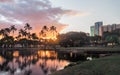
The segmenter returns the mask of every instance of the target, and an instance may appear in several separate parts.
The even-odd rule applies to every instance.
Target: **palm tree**
[[[51,26],[50,29],[51,30],[56,31],[56,27],[55,26]]]
[[[49,28],[47,26],[43,26],[42,30],[44,30],[48,31]]]
[[[14,37],[14,32],[18,29],[14,27],[16,26],[14,25],[13,24],[10,28],[11,32],[12,31]]]
[[[46,38],[47,36],[47,32],[48,34],[49,28],[47,26],[43,26],[42,30],[41,30],[40,34],[42,37],[43,39],[43,37]]]
[[[28,32],[27,35],[28,39],[31,40],[31,36],[32,37],[30,32]]]
[[[45,41],[43,42],[44,44],[45,49],[46,49],[47,41],[47,37],[46,39],[47,35],[48,31],[49,33],[49,28],[47,26],[43,26],[42,31],[41,29],[40,34],[41,38]]]
[[[37,40],[38,38],[36,34],[37,33],[32,33],[31,36],[33,40]]]
[[[6,28],[4,29],[5,33],[4,31],[6,37],[7,36],[8,36],[11,31],[10,28]]]
[[[50,28],[51,34],[52,32],[52,37],[54,37],[55,38],[57,34],[56,27],[55,26],[51,26]]]
[[[25,30],[21,29],[19,31],[19,35],[23,36],[21,37],[26,37],[27,36],[27,32]]]
[[[26,23],[26,25],[24,26],[28,39],[32,38],[31,37],[30,30],[32,30],[32,26],[31,28],[30,24]]]
[[[3,29],[0,30],[0,34],[2,37],[2,39],[5,35],[5,30]]]
[[[28,30],[32,30],[32,26],[31,28],[30,24],[26,23],[25,27],[24,25],[25,30],[30,31]]]
[[[3,38],[2,41],[4,42],[2,42],[4,45],[4,47],[14,47],[14,38],[11,36],[7,36]]]
[[[39,34],[41,38],[46,37],[46,35],[44,31],[42,29]]]

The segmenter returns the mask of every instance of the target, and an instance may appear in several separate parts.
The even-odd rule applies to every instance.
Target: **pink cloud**
[[[0,0],[0,2],[10,2],[14,0],[12,0]]]
[[[1,21],[1,16],[0,19],[0,26],[2,23],[2,25],[4,24],[3,28],[4,27],[5,27],[9,25],[9,24],[12,25],[12,24],[24,26],[25,23],[29,23],[33,28],[33,31],[37,31],[36,32],[40,31],[41,27],[45,25],[49,26],[48,27],[52,25],[56,26],[58,30],[59,31],[63,29],[63,28],[67,26],[66,24],[63,24],[59,22],[59,21],[61,17],[61,16],[66,15],[72,15],[77,14],[77,12],[72,10],[66,10],[59,7],[52,7],[51,2],[48,0],[0,0],[0,15],[4,16],[9,22],[4,21],[6,20],[2,21],[4,20]],[[18,22],[15,22],[16,21]]]

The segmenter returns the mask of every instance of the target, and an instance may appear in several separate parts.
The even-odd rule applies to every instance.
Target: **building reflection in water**
[[[20,51],[7,51],[3,53],[4,52],[0,52],[0,75],[47,75],[55,71],[62,69],[70,63],[67,60],[61,59],[62,60],[58,59],[58,55],[57,52],[53,51],[48,51],[40,50],[38,51],[27,51],[29,52],[25,51],[26,52]]]

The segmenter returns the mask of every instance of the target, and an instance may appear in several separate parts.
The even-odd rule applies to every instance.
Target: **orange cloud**
[[[80,12],[76,12],[76,11],[63,9],[59,7],[52,7],[51,2],[48,0],[0,0],[0,15],[2,15],[0,16],[0,28],[1,26],[4,27],[8,27],[8,25],[13,25],[13,24],[17,26],[18,24],[18,27],[22,27],[26,24],[24,23],[28,23],[33,27],[33,31],[38,33],[40,30],[42,26],[47,25],[49,27],[53,25],[58,28],[57,29],[58,31],[62,31],[61,30],[68,25],[60,23],[59,21],[61,18],[61,16],[68,15],[78,15],[79,13]],[[3,17],[1,17],[2,16],[3,16],[4,16],[4,20],[3,18],[2,20]]]

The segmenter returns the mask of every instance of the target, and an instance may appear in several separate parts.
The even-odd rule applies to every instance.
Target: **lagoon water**
[[[68,64],[72,61],[68,59],[76,59],[76,57],[72,55],[71,57],[71,53],[69,54],[57,53],[59,52],[49,50],[45,50],[29,51],[30,50],[26,51],[19,51],[15,50],[17,51],[1,51],[0,54],[0,75],[46,75],[51,74],[51,73],[59,70],[64,69],[65,66],[70,65]]]

